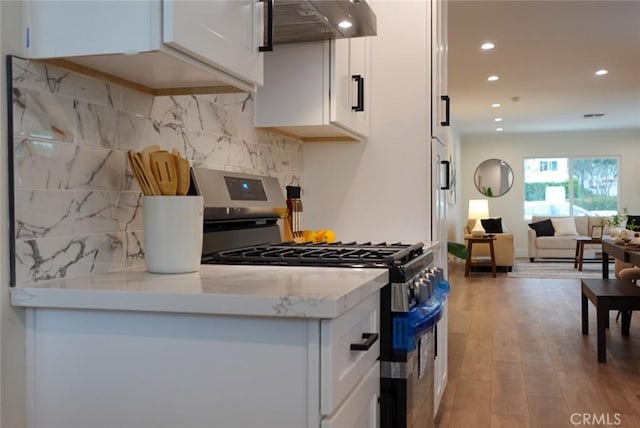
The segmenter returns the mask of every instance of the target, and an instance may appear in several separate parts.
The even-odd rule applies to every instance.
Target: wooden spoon
[[[140,154],[131,150],[129,153],[130,158],[137,169],[139,173],[139,179],[141,180],[142,186],[146,187],[148,193],[144,194],[153,195],[160,195],[162,194],[150,170],[145,167]],[[144,188],[142,192],[145,192]]]
[[[158,145],[151,145],[147,147],[146,147],[140,152],[142,160],[146,168],[150,171],[151,171],[150,158],[150,154],[154,152],[160,151],[160,149]]]
[[[188,160],[182,157],[178,151],[175,148],[172,152],[176,166],[177,172],[177,188],[176,195],[187,195],[190,185],[190,171],[189,164]]]
[[[147,183],[143,176],[143,171],[140,170],[136,162],[133,158],[132,153],[134,152],[130,151],[127,153],[127,157],[132,170],[137,182],[138,182],[140,188],[145,195],[150,195],[151,191],[149,188]]]
[[[166,151],[158,151],[156,152],[150,153],[151,171],[159,188],[162,195],[176,195],[178,185],[178,181],[176,165],[173,155]]]

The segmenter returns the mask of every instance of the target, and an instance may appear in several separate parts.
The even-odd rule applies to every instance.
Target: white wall
[[[304,198],[305,226],[310,229],[332,228],[339,240],[413,242],[430,238],[430,95],[428,91],[430,84],[427,12],[427,1],[392,1],[379,0],[370,2],[377,16],[378,34],[371,41],[371,123],[370,136],[367,141],[356,143],[306,143],[304,149]]]
[[[18,54],[21,44],[21,2],[9,2],[1,1],[0,6],[1,55],[0,80],[0,220],[0,298],[0,426],[10,428],[21,428],[26,426],[25,390],[24,329],[24,310],[14,308],[10,306],[9,283],[9,254],[8,249],[9,237],[7,226],[9,222],[8,207],[8,172],[6,167],[8,160],[8,146],[13,141],[7,141],[6,122],[7,107],[6,102],[6,76],[5,57],[9,54]]]
[[[640,213],[640,175],[638,171],[640,164],[640,130],[619,131],[509,134],[463,137],[461,146],[462,160],[459,170],[467,172],[461,178],[460,201],[463,207],[468,206],[468,200],[484,198],[476,189],[473,182],[473,174],[478,165],[486,159],[495,158],[504,160],[512,167],[514,174],[514,184],[510,191],[502,197],[489,198],[489,208],[491,217],[502,217],[509,229],[514,232],[514,237],[517,257],[527,257],[527,239],[526,234],[528,221],[524,221],[523,201],[524,197],[523,160],[529,157],[578,156],[620,156],[620,204],[629,208],[630,213]],[[467,216],[463,209],[463,217]]]

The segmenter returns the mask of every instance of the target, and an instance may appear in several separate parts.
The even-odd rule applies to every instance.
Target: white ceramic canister
[[[185,273],[199,270],[202,252],[203,234],[203,196],[164,196],[147,196],[143,198],[144,247],[147,270],[153,273]]]

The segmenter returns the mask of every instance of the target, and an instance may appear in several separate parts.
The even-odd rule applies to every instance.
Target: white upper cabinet
[[[447,77],[447,4],[446,0],[438,0],[431,2],[432,42],[431,50],[432,54],[432,136],[437,138],[442,142],[446,144],[448,138],[447,135],[450,124],[450,100],[448,96]]]
[[[296,136],[308,141],[335,140],[365,140],[369,133],[369,38],[358,38],[280,45],[275,46],[273,51],[265,55],[264,86],[259,89],[256,96],[255,126],[259,127],[276,128],[282,132]]]
[[[98,71],[155,90],[182,88],[222,87],[220,91],[231,90],[253,91],[262,84],[263,66],[263,54],[259,50],[262,40],[264,16],[264,6],[255,0],[195,1],[185,0],[157,0],[119,1],[105,0],[101,1],[25,1],[25,56],[35,59],[63,59],[84,72]]]
[[[263,72],[263,57],[259,52],[261,21],[262,14],[257,12],[256,0],[212,1],[207,2],[197,1],[163,0],[163,42],[204,62],[216,65],[228,72],[242,77],[256,84],[262,84]]]

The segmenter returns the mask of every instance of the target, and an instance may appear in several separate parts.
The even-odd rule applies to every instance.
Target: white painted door
[[[263,85],[263,56],[258,47],[262,43],[263,17],[263,6],[257,4],[256,0],[225,0],[219,1],[163,0],[163,43],[225,71],[239,78],[257,85]]]
[[[447,77],[447,0],[432,0],[431,5],[432,38],[431,41],[432,77],[432,136],[437,138],[446,143],[447,139],[447,129],[450,125],[450,100],[448,96]]]
[[[436,266],[444,268],[445,278],[447,277],[447,226],[446,215],[447,207],[446,194],[449,190],[450,184],[450,176],[451,172],[448,158],[447,147],[445,143],[436,138],[431,138],[431,164],[432,177],[431,198],[431,240],[440,242],[440,245],[434,254]]]

